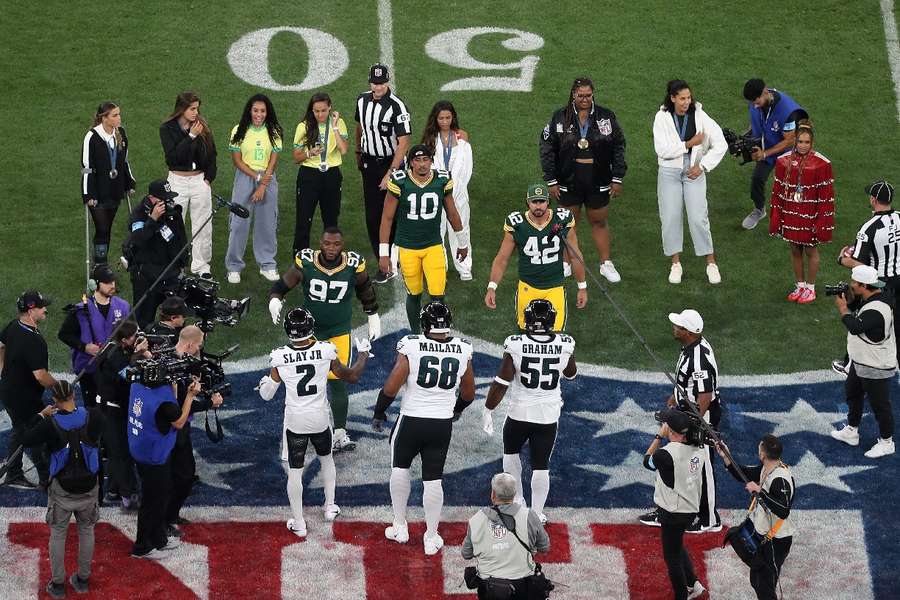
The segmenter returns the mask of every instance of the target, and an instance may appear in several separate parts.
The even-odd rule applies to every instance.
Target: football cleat
[[[444,545],[444,541],[439,534],[429,535],[426,533],[423,538],[424,551],[427,556],[436,555]]]
[[[404,544],[409,541],[409,537],[408,528],[406,523],[400,524],[395,523],[385,529],[384,533],[386,538],[394,541],[398,543]]]
[[[287,529],[296,535],[301,538],[305,538],[307,534],[307,529],[306,525],[305,520],[302,519],[298,520],[292,519],[287,520],[286,525]]]

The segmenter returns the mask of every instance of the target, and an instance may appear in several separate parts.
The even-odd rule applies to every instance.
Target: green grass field
[[[900,183],[897,143],[900,135],[878,1],[780,2],[770,10],[753,3],[635,1],[579,3],[564,1],[552,4],[537,2],[394,2],[393,45],[397,92],[409,103],[417,140],[431,105],[442,97],[453,101],[475,150],[475,172],[471,186],[475,281],[462,285],[452,272],[447,296],[460,330],[497,341],[512,331],[515,268],[512,264],[499,292],[500,310],[489,312],[481,302],[490,264],[499,243],[504,215],[519,208],[526,184],[540,178],[537,151],[538,134],[553,110],[565,103],[572,78],[587,74],[597,82],[596,101],[615,110],[627,136],[629,169],[623,196],[612,204],[613,257],[624,281],[611,290],[652,346],[665,357],[674,349],[665,313],[691,306],[702,312],[723,373],[787,372],[825,367],[842,349],[842,333],[833,304],[821,294],[821,285],[848,276],[832,259],[868,214],[863,185],[880,177]],[[225,57],[231,45],[249,31],[280,26],[316,28],[336,36],[349,51],[349,69],[326,88],[352,128],[353,101],[366,88],[367,67],[380,58],[376,2],[284,3],[128,3],[117,7],[53,1],[5,6],[2,26],[3,104],[12,144],[0,178],[3,262],[0,268],[0,315],[13,319],[15,298],[25,287],[37,287],[57,299],[44,329],[51,342],[52,368],[67,367],[65,348],[54,337],[63,317],[59,307],[79,298],[84,284],[84,216],[79,191],[80,144],[98,102],[111,98],[120,103],[132,146],[130,159],[142,194],[150,180],[166,175],[157,129],[180,90],[198,90],[220,152],[216,193],[229,197],[233,173],[225,141],[247,98],[260,89],[234,76]],[[709,176],[710,215],[723,284],[712,288],[686,237],[683,284],[667,284],[668,260],[662,255],[656,201],[656,163],[650,126],[667,80],[678,76],[691,82],[695,96],[721,125],[742,130],[748,121],[741,91],[745,79],[756,76],[790,93],[808,109],[817,128],[817,149],[833,161],[837,195],[836,243],[823,247],[819,299],[811,306],[794,306],[783,299],[792,286],[787,245],[767,237],[767,221],[750,233],[739,228],[751,205],[748,196],[750,170],[729,157]],[[509,70],[467,71],[428,58],[424,44],[436,34],[462,27],[519,28],[543,37],[543,48],[525,53],[502,47],[499,33],[475,38],[469,53],[487,63],[512,63],[527,54],[539,57],[531,92],[439,90],[446,82],[463,77],[516,74]],[[579,359],[631,368],[653,366],[594,285],[587,309],[570,314],[569,328],[579,342]],[[254,296],[253,315],[236,329],[217,331],[211,345],[216,348],[241,340],[243,358],[264,353],[281,340],[265,309],[268,285],[255,271],[250,250],[243,284],[223,287],[224,297]],[[296,35],[278,34],[269,46],[269,73],[279,83],[300,83],[309,66],[307,46]],[[359,175],[351,160],[344,170],[342,223],[350,248],[367,252]],[[281,208],[279,269],[288,266],[293,229],[295,168],[287,153],[278,168]],[[289,139],[313,91],[268,91]],[[222,213],[214,225],[214,275],[223,281],[228,219]],[[111,253],[117,258],[127,218],[123,208],[117,219]],[[596,268],[596,254],[585,227],[579,233],[587,256]],[[381,305],[390,305],[391,294],[379,287]],[[132,299],[127,277],[122,278],[123,296]]]

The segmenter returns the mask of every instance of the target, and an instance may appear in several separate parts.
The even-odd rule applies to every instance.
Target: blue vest
[[[79,407],[71,413],[57,413],[51,417],[62,430],[69,431],[81,428],[86,425],[88,416],[85,408]],[[68,445],[52,453],[50,459],[50,478],[54,477],[64,468],[68,461],[70,449]],[[92,473],[97,473],[99,469],[99,453],[97,447],[87,444],[82,441],[81,446],[87,469]]]
[[[171,428],[167,434],[161,434],[156,424],[156,414],[162,403],[171,402],[177,406],[177,401],[170,385],[165,385],[155,388],[149,388],[137,382],[131,385],[128,414],[127,433],[130,452],[134,460],[139,463],[153,465],[160,465],[166,462],[175,444],[176,438],[176,428]]]
[[[93,343],[102,346],[109,338],[116,324],[130,312],[130,306],[128,302],[114,295],[110,300],[110,308],[105,318],[99,310],[93,297],[76,305],[76,316],[80,326],[80,339],[83,344]],[[92,357],[87,353],[73,348],[72,353],[73,372],[78,373],[90,363]],[[88,369],[88,373],[96,372],[96,363],[92,363]]]
[[[801,106],[789,96],[782,92],[777,92],[780,97],[779,102],[772,107],[761,110],[756,108],[750,102],[748,107],[753,137],[758,138],[762,137],[764,141],[764,148],[771,148],[783,140],[783,128],[786,120],[791,113],[798,109],[803,110]],[[773,166],[778,156],[770,156],[765,161]],[[769,91],[776,92],[777,90],[770,88]],[[768,119],[765,118],[768,113]]]

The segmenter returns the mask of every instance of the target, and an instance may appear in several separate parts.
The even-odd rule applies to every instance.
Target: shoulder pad
[[[307,261],[312,262],[314,257],[314,250],[310,248],[302,249],[298,254],[301,259]]]
[[[568,208],[562,207],[558,207],[554,210],[556,210],[556,214],[560,220],[566,221],[570,219],[572,213]]]
[[[406,179],[407,176],[405,171],[401,169],[397,169],[397,170],[392,171],[391,176],[394,179],[398,181],[405,179]]]
[[[450,179],[450,172],[444,169],[435,169],[436,172],[438,177],[444,178],[446,179]]]
[[[507,216],[505,222],[510,226],[514,227],[522,223],[524,219],[523,214],[519,211],[514,211]]]
[[[346,263],[348,267],[355,269],[361,265],[365,264],[364,258],[359,254],[355,252],[351,251],[346,251]]]

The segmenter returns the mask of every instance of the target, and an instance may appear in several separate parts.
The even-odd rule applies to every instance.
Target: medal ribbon
[[[443,150],[444,168],[448,171],[450,171],[450,161],[452,150],[453,143],[455,139],[455,133],[451,130],[448,136],[448,141],[446,145],[443,145]]]
[[[684,118],[679,130],[678,120],[676,115],[673,111],[672,117],[675,124],[676,130],[679,134],[679,136],[682,141],[686,141],[685,139],[689,117],[688,113],[685,113]]]
[[[591,120],[590,117],[590,113],[585,121],[585,125],[583,127],[581,124],[580,117],[579,119],[576,113],[576,118],[578,125],[581,139],[586,139],[590,124]]]
[[[107,145],[110,161],[111,167],[111,171],[116,170],[116,166],[118,150],[116,145],[116,141],[114,135],[109,141]]]
[[[325,164],[327,160],[329,137],[331,117],[329,113],[326,119],[324,133],[324,137],[320,132],[320,137],[319,139],[323,149],[319,156],[320,156],[320,164]]]

